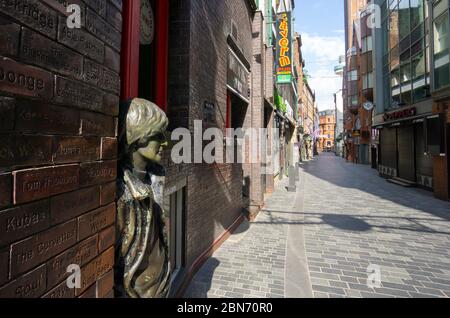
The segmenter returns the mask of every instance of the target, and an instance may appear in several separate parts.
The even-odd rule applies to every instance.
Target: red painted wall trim
[[[226,128],[231,128],[231,94],[227,89],[227,101],[226,118]]]
[[[233,233],[241,224],[245,218],[243,214],[235,220],[235,221],[227,230],[223,232],[221,236],[216,239],[213,244],[198,257],[193,263],[190,267],[182,284],[178,291],[177,290],[175,298],[182,298],[184,294],[189,286],[193,277],[208,259],[212,256],[215,251],[219,249],[222,245]]]
[[[138,97],[139,65],[140,33],[140,1],[128,0],[123,1],[124,6],[123,11],[123,20],[122,45],[121,63],[122,85],[121,99],[124,101],[133,98]]]
[[[156,3],[156,25],[155,29],[156,33],[156,81],[155,85],[156,89],[155,103],[166,112],[167,110],[167,96],[168,68],[168,40],[169,32],[168,34],[169,20],[169,0],[158,0]]]

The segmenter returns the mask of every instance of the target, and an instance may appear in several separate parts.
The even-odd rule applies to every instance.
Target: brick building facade
[[[68,29],[66,21],[66,1],[16,1],[0,2],[0,185],[0,297],[111,297],[113,288],[115,189],[117,148],[116,131],[120,89],[121,1],[72,1],[81,7],[81,29]],[[67,276],[66,267],[71,264],[81,265],[82,289],[68,289],[65,280]]]
[[[253,0],[145,0],[144,7],[151,7],[155,33],[150,45],[140,39],[141,3],[137,1],[103,0],[72,0],[81,8],[81,28],[69,29],[66,22],[66,2],[49,0],[36,1],[17,0],[0,2],[0,182],[0,297],[113,297],[116,188],[118,157],[118,118],[120,103],[136,97],[149,99],[165,110],[170,120],[170,131],[183,127],[193,133],[201,120],[201,131],[211,128],[254,128],[273,127],[276,114],[273,104],[273,65],[274,51],[265,38],[266,17]],[[174,280],[171,296],[181,295],[198,268],[241,222],[246,215],[254,218],[262,207],[265,193],[273,187],[274,176],[263,174],[264,163],[242,164],[172,163],[169,148],[165,154],[164,165],[166,169],[165,206],[168,215],[170,255]],[[82,273],[82,289],[69,289],[66,284],[67,266],[71,264],[80,264]],[[268,149],[273,143],[272,136],[268,136]]]

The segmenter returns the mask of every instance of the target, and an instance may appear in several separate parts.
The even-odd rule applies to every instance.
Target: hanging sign
[[[149,45],[153,42],[154,36],[154,28],[155,30],[154,22],[154,16],[152,8],[149,0],[141,0],[141,9],[140,7],[141,12],[140,35],[140,45]]]
[[[277,34],[276,53],[276,68],[277,84],[290,84],[292,81],[292,60],[291,21],[291,12],[284,12],[277,15],[277,19],[276,30]]]
[[[227,83],[227,87],[234,93],[241,97],[244,101],[248,102],[249,94],[250,73],[234,52],[229,47],[228,54],[228,60]]]

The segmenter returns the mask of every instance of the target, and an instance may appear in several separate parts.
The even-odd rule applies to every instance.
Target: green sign
[[[278,75],[277,78],[277,83],[281,84],[286,83],[288,84],[292,82],[292,76],[290,75]]]

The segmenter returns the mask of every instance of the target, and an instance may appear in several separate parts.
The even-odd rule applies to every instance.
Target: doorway
[[[172,276],[172,280],[175,280],[185,266],[185,207],[186,203],[185,192],[185,187],[175,192],[168,197],[169,203],[168,242]]]
[[[397,129],[398,149],[398,170],[399,178],[412,182],[416,182],[415,169],[415,149],[414,126],[406,126]]]

